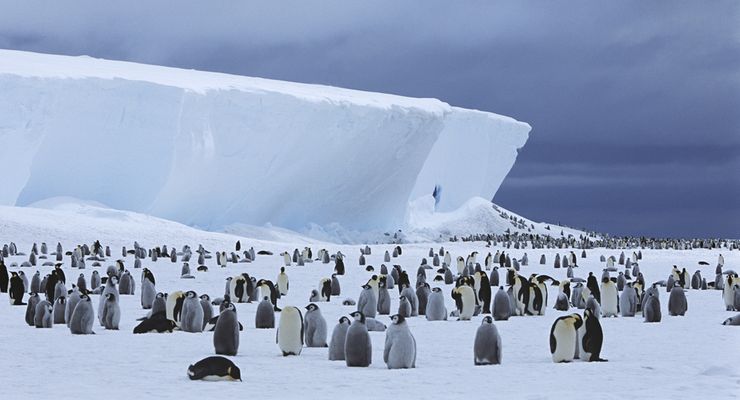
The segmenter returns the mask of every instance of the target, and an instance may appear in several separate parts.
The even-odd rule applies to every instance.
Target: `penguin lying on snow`
[[[212,356],[203,359],[194,364],[190,365],[187,373],[190,380],[221,381],[221,380],[232,381],[242,381],[239,367],[225,357],[216,356]]]

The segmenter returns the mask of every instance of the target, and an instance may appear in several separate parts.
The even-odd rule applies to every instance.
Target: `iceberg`
[[[475,196],[491,199],[512,166],[531,129],[529,125],[501,115],[453,107],[437,99],[421,99],[331,87],[100,59],[0,50],[0,157],[5,166],[0,187],[0,205],[26,206],[49,198],[70,197],[102,203],[111,208],[140,212],[211,230],[238,223],[301,229],[307,226],[337,224],[352,230],[394,229],[403,225],[411,200],[430,195],[436,189],[439,210],[454,210]]]

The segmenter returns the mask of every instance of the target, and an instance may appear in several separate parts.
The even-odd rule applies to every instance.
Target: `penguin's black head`
[[[345,316],[341,316],[339,320],[339,324],[345,324],[343,323],[349,324],[351,323],[350,319]]]
[[[160,292],[159,291],[156,295],[156,298],[166,298],[166,295],[164,293]]]
[[[280,273],[284,273],[285,271],[285,267],[281,267],[280,271],[282,272]]]
[[[399,298],[401,302],[402,302],[407,300],[405,296],[400,296],[400,298]]]
[[[432,287],[432,292],[441,292],[442,290],[441,288],[437,287],[433,288]]]
[[[393,323],[397,325],[401,324],[405,321],[405,317],[399,314],[396,314],[392,316],[391,317],[392,324]]]
[[[349,315],[353,317],[355,321],[358,321],[364,324],[365,322],[365,316],[362,312],[358,311],[356,311],[352,313]]]
[[[199,297],[202,300],[206,301],[210,301],[210,296],[208,294],[204,294]]]
[[[233,380],[238,380],[242,382],[240,369],[235,365],[234,366],[230,366],[227,371],[229,375]]]
[[[191,291],[186,292],[186,297],[189,298],[197,298],[197,294],[196,292],[191,290]]]
[[[376,275],[372,275],[371,280],[378,280],[378,276]]]
[[[85,295],[87,294],[82,294],[80,297],[80,301],[88,301],[89,303],[90,299],[89,296]]]
[[[361,287],[366,290],[372,289],[371,288],[371,286],[367,284],[366,284]]]
[[[230,281],[234,278],[232,277],[228,277],[227,276],[226,281]]]
[[[116,299],[115,294],[113,293],[107,293],[105,296],[108,301],[115,301]]]
[[[492,318],[493,317],[487,316],[483,318],[482,323],[483,324],[492,324],[493,321]]]
[[[236,308],[234,304],[230,302],[226,303],[225,302],[224,311],[232,311],[236,312]]]
[[[311,303],[304,308],[309,311],[314,311],[318,309],[318,306],[316,304],[312,303]]]

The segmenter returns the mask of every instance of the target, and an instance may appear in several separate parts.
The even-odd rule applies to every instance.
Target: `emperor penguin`
[[[674,316],[684,316],[688,308],[686,295],[683,288],[676,286],[671,291],[669,296],[668,307],[668,311],[669,315]]]
[[[4,263],[1,256],[0,257],[0,293],[7,293],[8,291],[9,277],[7,267]]]
[[[39,271],[36,271],[32,277],[30,284],[30,292],[37,293],[41,292],[40,286],[41,280]]]
[[[410,317],[417,316],[419,315],[418,309],[419,300],[415,291],[408,286],[404,286],[401,292],[401,296],[404,296],[410,302],[411,308],[411,312]]]
[[[726,319],[723,323],[722,325],[731,326],[740,326],[740,314],[738,314],[734,316]]]
[[[590,309],[586,309],[584,312],[583,328],[584,332],[579,344],[581,345],[581,353],[587,355],[584,359],[591,361],[608,361],[601,358],[600,355],[603,343],[603,331],[598,318]]]
[[[204,317],[203,308],[196,292],[191,290],[191,291],[186,292],[182,308],[182,316],[180,322],[180,327],[182,331],[196,333],[202,332],[204,325]]]
[[[180,324],[182,316],[182,308],[185,297],[185,293],[181,291],[170,292],[166,297],[166,318],[173,321],[180,327]]]
[[[288,294],[289,286],[289,280],[288,276],[285,272],[285,267],[281,267],[280,272],[277,279],[277,287],[282,297]]]
[[[79,301],[75,307],[70,319],[69,327],[72,334],[93,334],[92,326],[95,318],[94,311],[90,298],[85,294],[81,294]]]
[[[69,327],[71,321],[71,317],[74,310],[80,299],[80,293],[76,287],[69,291],[67,299],[64,313],[64,317],[66,322],[67,327]]]
[[[112,330],[119,330],[119,325],[121,313],[119,304],[118,303],[118,299],[115,293],[110,292],[110,293],[105,294],[105,303],[103,309],[101,318],[105,329]]]
[[[240,331],[235,304],[229,302],[224,310],[219,315],[214,330],[213,337],[213,341],[216,354],[235,356],[238,352]]]
[[[330,361],[345,360],[345,344],[347,332],[351,323],[349,318],[342,316],[334,328],[332,333],[328,356]]]
[[[318,288],[319,292],[321,301],[329,302],[332,294],[331,282],[331,278],[323,278],[319,281]]]
[[[260,288],[260,296],[269,296],[270,300],[273,305],[274,311],[282,311],[277,305],[277,300],[279,297],[279,293],[272,282],[269,280],[264,279],[260,279],[260,280],[256,282],[256,287]]]
[[[723,291],[722,295],[727,311],[740,311],[740,310],[735,310],[735,305],[734,303],[736,284],[740,284],[740,279],[736,273],[731,273],[730,274],[728,270],[727,276],[723,283],[724,283],[722,290]]]
[[[357,302],[357,311],[362,312],[366,316],[372,318],[376,317],[377,305],[377,299],[373,290],[369,284],[362,285],[363,290],[360,294],[359,298]]]
[[[436,287],[432,289],[427,302],[427,306],[425,312],[426,319],[429,321],[438,321],[447,320],[447,310],[445,306],[444,300],[444,296],[441,288]]]
[[[67,301],[65,296],[57,298],[53,306],[53,324],[65,324],[66,322],[65,316],[66,306]]]
[[[512,312],[511,303],[508,295],[506,291],[501,285],[494,298],[493,307],[493,319],[498,321],[499,320],[508,320],[511,316]]]
[[[377,311],[379,315],[389,315],[391,307],[391,300],[389,292],[386,286],[387,279],[381,279],[379,282],[378,296],[377,307]]]
[[[304,320],[304,341],[307,347],[327,347],[327,324],[319,308],[316,304],[312,303],[305,307],[307,311]]]
[[[199,361],[194,364],[189,366],[187,374],[190,380],[221,381],[242,381],[240,369],[231,361],[224,357],[216,356],[211,356]]]
[[[53,310],[50,302],[45,300],[41,300],[36,306],[34,318],[34,324],[36,328],[52,328],[53,322],[53,318],[52,314]]]
[[[36,293],[31,293],[29,297],[25,314],[25,322],[30,326],[34,326],[35,322],[35,314],[37,307],[41,300],[40,296]]]
[[[336,274],[334,272],[331,276],[331,295],[333,296],[337,296],[341,295],[341,286]]]
[[[416,294],[418,306],[418,315],[425,315],[429,296],[431,292],[430,285],[425,282],[417,285]],[[490,292],[490,286],[489,289]]]
[[[258,305],[255,316],[255,327],[258,329],[271,329],[275,327],[275,312],[272,304],[267,296],[264,296],[262,301]]]
[[[118,300],[119,294],[118,290],[116,286],[118,282],[118,278],[116,276],[112,276],[108,278],[108,279],[99,300],[98,311],[98,316],[100,325],[104,327],[103,318],[103,310],[105,306],[106,300],[106,294],[113,293]]]
[[[410,330],[404,317],[398,314],[391,317],[391,323],[386,332],[384,351],[384,361],[389,369],[402,369],[415,368],[416,354],[416,341]]]
[[[285,306],[281,312],[279,324],[276,335],[276,342],[281,351],[283,356],[293,355],[297,356],[301,354],[302,349],[304,342],[304,332],[303,317],[301,312],[297,307],[291,306]]]
[[[479,302],[482,303],[482,314],[491,314],[491,302],[492,298],[491,287],[489,279],[487,275],[483,271],[479,271],[474,274],[476,283],[479,287],[476,292],[478,296]]]
[[[123,295],[135,295],[135,283],[128,270],[126,270],[120,277],[119,289],[119,293]]]
[[[638,302],[637,293],[630,282],[624,288],[620,296],[620,310],[622,317],[634,317],[637,311],[637,306]]]
[[[609,278],[604,277],[602,281],[600,289],[602,302],[601,305],[601,312],[603,317],[618,317],[618,309],[619,295],[616,284]]]
[[[403,316],[406,317],[410,317],[411,315],[411,308],[412,310],[411,304],[405,296],[399,296],[399,301],[398,314]]]
[[[247,280],[249,279],[241,274],[233,277],[227,281],[228,289],[228,293],[232,303],[242,303],[248,301]]]
[[[203,330],[213,316],[213,309],[211,303],[210,297],[208,294],[204,294],[199,297],[201,307],[203,311]]]
[[[141,296],[141,305],[143,309],[151,309],[153,303],[156,296],[156,292],[155,283],[146,277],[142,279]]]
[[[502,342],[496,327],[491,316],[484,316],[481,324],[477,330],[474,341],[474,365],[482,365],[501,364],[502,358]]]
[[[80,273],[78,277],[77,284],[77,286],[82,293],[86,293],[88,289],[86,281],[86,279],[83,273]]]
[[[372,344],[365,321],[365,315],[357,310],[349,315],[354,319],[347,331],[344,349],[345,349],[345,362],[348,367],[368,367],[372,362]]]
[[[646,297],[644,300],[644,304],[642,308],[645,323],[646,322],[652,323],[655,322],[660,322],[661,316],[660,302],[658,297],[657,292],[647,291]]]
[[[575,356],[577,345],[577,331],[583,324],[582,317],[578,314],[573,314],[560,317],[555,320],[551,328],[549,337],[550,345],[550,349],[553,361],[557,363],[562,362],[569,362],[573,360]]]
[[[499,286],[499,280],[500,280],[498,271],[499,267],[495,266],[497,267],[493,267],[492,271],[489,278],[490,286],[495,287]]]
[[[470,320],[472,317],[475,310],[475,295],[473,290],[470,286],[462,285],[452,290],[452,296],[455,301],[459,315],[458,320]]]

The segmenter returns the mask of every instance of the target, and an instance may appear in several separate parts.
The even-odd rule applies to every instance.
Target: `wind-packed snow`
[[[41,330],[24,324],[25,307],[9,307],[6,294],[0,295],[0,341],[3,345],[0,380],[8,390],[3,398],[41,398],[53,393],[73,393],[109,399],[156,398],[160,399],[269,397],[305,399],[313,397],[379,399],[479,398],[618,399],[634,398],[665,399],[693,398],[734,399],[740,392],[740,327],[722,326],[721,321],[737,313],[725,311],[720,290],[688,290],[688,314],[684,317],[669,317],[667,311],[667,293],[661,288],[662,322],[646,325],[640,317],[601,318],[605,339],[601,355],[609,362],[554,364],[550,357],[548,335],[553,320],[566,313],[551,309],[558,288],[550,287],[546,316],[517,317],[495,323],[502,338],[503,360],[501,366],[473,366],[473,340],[482,316],[466,322],[450,321],[428,322],[422,317],[409,318],[410,328],[417,341],[417,369],[388,370],[382,360],[385,333],[372,331],[373,362],[370,368],[348,368],[342,361],[327,361],[327,348],[305,348],[299,357],[282,357],[275,341],[275,330],[254,329],[255,304],[237,304],[239,319],[244,326],[238,355],[230,358],[240,367],[244,383],[190,382],[185,374],[188,365],[213,354],[212,333],[131,334],[137,318],[147,313],[139,305],[139,270],[133,270],[131,255],[124,260],[138,282],[136,296],[121,296],[122,319],[119,331],[107,331],[94,322],[95,335],[75,336],[63,325]],[[33,242],[45,241],[52,248],[61,240],[65,251],[80,243],[99,239],[114,252],[101,269],[119,259],[121,245],[130,248],[136,238],[144,246],[203,244],[210,250],[233,250],[236,239],[242,239],[242,247],[273,251],[274,256],[258,256],[254,263],[216,267],[214,258],[207,260],[209,272],[194,272],[196,279],[179,280],[181,263],[160,258],[156,263],[144,259],[143,265],[155,273],[158,291],[193,290],[216,297],[223,295],[225,277],[244,272],[274,281],[283,262],[278,253],[304,247],[306,242],[275,243],[203,231],[157,219],[88,205],[71,205],[62,199],[40,205],[47,209],[0,207],[0,244],[15,240],[20,251],[28,253]],[[725,268],[739,270],[740,252],[725,250],[643,250],[640,268],[648,283],[667,278],[673,263],[711,278],[719,252],[725,257]],[[339,317],[355,310],[341,305],[342,298],[357,298],[361,287],[373,274],[358,265],[359,247],[314,243],[309,246],[346,254],[347,275],[340,277],[342,295],[328,303],[318,303],[331,331]],[[566,270],[552,268],[555,254],[566,255],[570,249],[505,249],[478,243],[442,243],[455,256],[504,250],[516,259],[527,253],[531,264],[522,268],[521,274],[544,273],[563,280]],[[331,275],[333,264],[314,263],[287,267],[291,290],[278,304],[304,307],[320,279]],[[439,249],[440,243],[403,244],[403,254],[387,264],[401,264],[411,275],[430,248]],[[620,250],[590,249],[585,259],[579,257],[575,276],[586,277],[589,271],[601,274],[600,255],[619,257]],[[378,268],[391,245],[373,245],[368,263]],[[82,272],[89,279],[94,267],[73,271],[66,256],[64,268],[69,282]],[[449,286],[442,285],[448,310],[454,309]],[[29,277],[37,270],[47,273],[51,267],[22,268]],[[25,261],[25,256],[6,258],[6,264]],[[398,308],[395,288],[392,292],[392,312]],[[541,253],[547,256],[547,265],[538,265]],[[387,315],[377,319],[389,325]],[[99,296],[92,295],[95,307]],[[699,260],[711,265],[699,266]]]
[[[492,198],[527,138],[530,126],[507,117],[454,107],[435,99],[418,99],[330,87],[105,60],[0,50],[0,158],[9,169],[3,176],[0,205],[26,205],[52,197],[66,196],[103,203],[110,207],[148,213],[194,226],[215,229],[231,224],[272,225],[296,229],[337,224],[347,229],[395,229],[403,225],[409,201],[431,193],[438,184],[441,188],[440,211],[454,210],[473,196]]]

